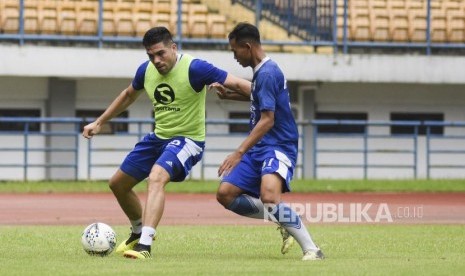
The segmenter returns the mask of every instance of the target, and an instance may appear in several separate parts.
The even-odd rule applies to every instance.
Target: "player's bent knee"
[[[228,208],[237,196],[234,194],[229,193],[228,191],[219,189],[216,195],[217,201],[227,209],[229,209]]]
[[[227,197],[225,193],[219,190],[218,192],[217,190],[216,198],[218,202],[226,208],[228,206],[227,201]]]
[[[264,205],[265,204],[279,204],[280,200],[281,199],[277,198],[273,195],[269,195],[265,194],[266,195],[261,195],[261,197],[260,198]]]

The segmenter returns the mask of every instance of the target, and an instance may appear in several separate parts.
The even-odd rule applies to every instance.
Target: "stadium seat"
[[[77,21],[78,33],[81,35],[97,35],[98,23],[98,2],[82,2],[77,4]]]
[[[410,40],[409,29],[409,20],[407,11],[403,9],[393,9],[389,11],[390,33],[390,37],[392,41],[399,42],[405,42],[409,40]]]
[[[57,1],[51,0],[47,0],[40,2],[39,15],[39,19],[40,27],[39,25],[40,33],[45,34],[54,34],[58,33],[58,5]]]
[[[446,0],[444,1],[440,1],[442,5],[441,4],[442,8],[446,14],[450,11],[459,11],[461,10],[461,6],[464,5],[464,1],[462,0]]]
[[[408,20],[409,28],[409,36],[411,41],[418,42],[424,42],[426,41],[427,19],[426,14],[426,10],[424,9],[411,9],[413,10],[409,10],[408,17],[409,15],[409,22]]]
[[[445,14],[444,10],[438,9],[432,10],[431,17],[430,31],[431,41],[436,42],[446,42],[447,38],[447,31],[446,27],[447,23],[447,18]]]
[[[134,22],[133,19],[134,15],[133,10],[135,6],[135,2],[116,2],[114,16],[115,16],[116,28],[116,36],[134,36],[135,34]]]
[[[351,30],[352,36],[354,40],[363,41],[367,41],[372,39],[372,36],[370,32],[370,15],[368,7],[368,0],[355,0],[349,2],[349,15],[351,19]]]
[[[171,3],[164,2],[157,2],[159,3],[154,6],[154,11],[152,19],[152,26],[162,26],[167,27],[170,31],[174,32],[175,30],[175,26],[170,24],[172,24],[171,16]]]
[[[58,2],[58,29],[60,34],[69,35],[73,35],[77,34],[78,30],[77,12],[76,7],[76,2],[68,1]]]
[[[0,20],[0,29],[5,33],[17,33],[19,30],[19,4],[17,0],[2,0],[1,2],[0,0],[1,15],[2,13]]]
[[[207,6],[200,4],[193,4],[189,6],[188,17],[188,32],[190,37],[207,37],[208,33],[208,24],[207,20],[208,10]]]
[[[449,11],[447,15],[447,39],[449,42],[453,42],[455,43],[459,42],[461,43],[465,43],[465,14],[464,12],[460,10],[455,10],[457,11]]]
[[[155,5],[153,0],[140,0],[135,5],[133,18],[134,22],[135,36],[143,36],[147,30],[154,26],[152,23],[156,14]]]
[[[427,3],[426,0],[406,0],[405,3],[405,10],[406,8],[409,12],[413,10],[421,10],[425,11],[427,7],[426,8]]]
[[[27,34],[38,34],[39,32],[39,6],[37,1],[25,1],[24,4],[24,32]]]
[[[406,9],[406,5],[405,0],[386,0],[387,7],[387,11],[390,12],[396,10],[404,10]]]
[[[105,1],[103,5],[103,9],[102,14],[103,17],[102,22],[102,32],[104,36],[115,36],[116,34],[116,17],[114,13],[115,13],[115,2],[117,1]]]
[[[207,18],[208,30],[208,36],[211,38],[218,38],[225,39],[227,35],[226,24],[226,19],[224,15],[216,14],[208,14]]]
[[[390,36],[389,14],[386,12],[387,8],[386,1],[378,0],[373,0],[369,2],[370,26],[370,32],[374,41],[387,41],[391,39]]]

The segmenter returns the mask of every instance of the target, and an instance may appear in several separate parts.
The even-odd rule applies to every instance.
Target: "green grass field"
[[[325,261],[307,262],[300,261],[301,253],[297,245],[284,257],[280,253],[280,235],[270,223],[270,226],[160,226],[158,230],[159,236],[153,247],[154,260],[130,260],[114,254],[104,258],[88,256],[82,249],[80,242],[81,226],[0,226],[0,240],[2,247],[0,258],[0,271],[2,275],[165,275],[217,275],[234,274],[257,275],[462,275],[465,270],[465,226],[424,225],[318,225],[309,227],[314,237],[328,257]],[[121,226],[114,227],[120,241],[126,237],[128,229]]]
[[[309,225],[309,230],[326,255],[327,260],[315,262],[302,262],[299,246],[295,245],[289,254],[282,256],[280,252],[280,236],[274,225],[264,226],[173,226],[159,225],[158,238],[153,247],[154,259],[145,261],[125,259],[115,254],[103,258],[88,256],[81,247],[80,236],[86,225],[68,226],[7,226],[0,223],[0,242],[2,246],[0,257],[0,275],[177,275],[229,275],[234,274],[257,275],[463,275],[465,271],[465,225],[415,225],[381,224],[325,224]],[[304,181],[298,180],[293,182],[293,192],[465,192],[465,180],[377,180],[371,181],[349,180],[316,180]],[[0,182],[0,193],[110,192],[105,181],[93,182]],[[218,181],[190,181],[168,185],[167,192],[215,193]],[[124,226],[114,226],[120,242],[127,237],[129,228]],[[136,191],[145,191],[147,185],[141,182]]]
[[[291,185],[293,192],[465,192],[465,180],[459,179],[455,180],[294,180]],[[44,181],[36,182],[30,182],[0,182],[0,193],[10,192],[19,193],[33,192],[38,193],[61,192],[110,192],[106,181],[84,181],[48,182]],[[218,187],[219,181],[188,181],[179,183],[171,183],[167,185],[167,192],[206,193],[214,193]],[[142,182],[136,186],[136,191],[145,191],[146,187],[146,183]]]

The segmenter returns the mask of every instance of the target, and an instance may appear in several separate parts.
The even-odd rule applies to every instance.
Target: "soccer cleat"
[[[137,243],[139,242],[141,235],[141,233],[137,234],[136,234],[132,232],[131,233],[130,237],[121,243],[119,245],[116,249],[115,252],[118,253],[124,253],[125,251],[132,250]]]
[[[134,247],[134,249],[132,250],[128,250],[124,252],[123,256],[127,258],[136,259],[151,259],[152,257],[150,251],[151,253],[151,246],[137,243]]]
[[[302,261],[310,261],[321,260],[325,259],[325,257],[323,253],[319,248],[317,251],[312,251],[310,250],[305,252],[302,258]]]
[[[276,229],[280,230],[281,235],[283,239],[282,247],[281,248],[281,252],[282,254],[286,254],[293,245],[295,241],[295,240],[286,229],[282,226],[278,226],[278,228]]]

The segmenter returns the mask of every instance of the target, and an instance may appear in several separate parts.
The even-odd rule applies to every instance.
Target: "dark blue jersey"
[[[275,120],[274,125],[254,147],[252,151],[259,153],[264,152],[274,147],[287,155],[295,165],[297,157],[298,137],[298,131],[295,120],[292,113],[290,103],[290,98],[286,80],[281,70],[276,63],[267,57],[254,71],[252,82],[251,113],[250,124],[250,128],[253,129],[261,117],[261,111],[273,111]]]
[[[199,92],[203,89],[205,85],[209,85],[216,82],[223,84],[227,76],[227,72],[214,66],[206,61],[199,59],[194,59],[191,63],[189,69],[189,80],[191,85],[193,89]],[[150,61],[147,61],[140,65],[132,82],[133,87],[137,90],[144,89],[144,84],[145,74],[147,66]],[[178,59],[182,59],[182,55],[180,55]]]

